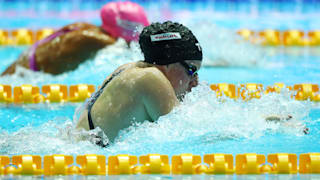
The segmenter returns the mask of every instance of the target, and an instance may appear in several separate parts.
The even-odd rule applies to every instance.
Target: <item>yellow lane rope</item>
[[[40,87],[35,86],[26,84],[24,85],[12,87],[11,85],[6,85],[0,84],[0,103],[13,103],[18,104],[25,103],[23,104],[34,103],[52,103],[75,102],[83,102],[90,97],[93,92],[95,92],[95,85],[82,84],[72,85],[68,86],[59,84],[43,85],[40,93]],[[250,83],[235,85],[236,84],[219,83],[217,84],[211,84],[210,87],[212,90],[216,92],[217,97],[224,96],[228,97],[232,99],[236,99],[249,100],[253,98],[260,98],[263,94],[274,93],[279,93],[282,91],[290,91],[291,97],[297,100],[308,100],[316,102],[320,101],[320,93],[318,84],[310,84],[306,83],[302,84],[295,84],[292,86],[288,86],[283,83],[275,83],[274,85],[268,86],[264,88],[262,84]]]
[[[320,153],[308,153],[300,154],[298,163],[298,157],[296,154],[282,153],[268,154],[266,158],[264,154],[249,153],[236,155],[235,160],[232,154],[206,154],[202,157],[199,155],[188,154],[172,155],[170,165],[168,155],[153,154],[143,155],[139,157],[127,154],[117,155],[107,157],[103,155],[89,154],[76,156],[74,161],[74,157],[70,155],[63,155],[61,154],[41,156],[37,155],[16,155],[11,157],[7,156],[0,156],[0,175],[6,175],[10,174],[17,175],[100,175],[149,174],[171,174],[175,175],[184,174],[272,174],[320,174]]]

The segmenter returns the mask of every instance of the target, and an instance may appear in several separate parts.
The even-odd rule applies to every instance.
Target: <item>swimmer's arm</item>
[[[79,119],[76,125],[76,128],[79,129],[84,129],[88,131],[89,129],[90,131],[89,127],[88,118],[88,111],[86,108],[81,114]]]
[[[29,55],[28,57],[30,49],[28,49],[24,51],[15,62],[10,65],[4,72],[2,72],[1,76],[12,74],[14,74],[16,70],[16,67],[19,66],[26,68],[29,68]]]
[[[73,42],[77,44],[81,44],[82,42],[89,43],[93,43],[105,45],[113,44],[116,40],[108,34],[99,26],[95,26],[95,25],[83,22],[77,22],[79,23],[70,24],[62,28],[67,30],[73,30],[67,34],[66,41],[71,42]],[[87,46],[89,45],[91,44],[87,44]]]
[[[68,71],[73,70],[77,68],[79,64],[90,58],[94,57],[95,53],[106,46],[114,43],[115,39],[101,31],[99,27],[90,27],[87,28],[71,31],[53,40],[43,44],[38,47],[36,53],[36,58],[39,69],[45,72],[53,74],[59,74]]]
[[[169,113],[175,106],[179,104],[179,102],[170,83],[164,76],[161,72],[147,72],[145,76],[141,79],[140,83],[138,83],[140,88],[140,95],[143,99],[143,101],[145,108],[151,119],[151,121],[155,121],[161,116]]]
[[[100,27],[93,27],[95,28],[82,29],[71,32],[68,35],[68,41],[75,43],[78,43],[83,44],[87,46],[101,46],[103,47],[107,45],[113,44],[115,41],[115,39],[106,33],[102,31]]]
[[[15,62],[9,66],[4,72],[2,72],[1,76],[12,74],[14,74],[16,70],[16,67],[18,64],[19,63]]]

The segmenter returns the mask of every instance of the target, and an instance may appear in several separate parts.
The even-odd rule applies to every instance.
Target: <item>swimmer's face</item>
[[[198,85],[198,78],[197,71],[200,69],[201,65],[201,61],[195,60],[187,60],[182,63],[178,63],[172,64],[173,68],[172,77],[171,75],[170,81],[173,87],[178,98],[181,98],[186,93],[190,91],[192,87],[194,87]]]

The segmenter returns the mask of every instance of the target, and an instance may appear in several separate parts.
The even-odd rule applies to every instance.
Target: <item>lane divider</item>
[[[320,30],[313,30],[306,32],[301,30],[293,29],[282,31],[274,29],[267,29],[260,31],[255,31],[248,29],[241,29],[237,31],[237,33],[244,38],[244,39],[256,44],[261,44],[267,46],[295,46],[299,47],[304,46],[319,46],[320,44]]]
[[[169,162],[169,155],[152,154],[144,155],[139,157],[132,155],[124,154],[109,156],[107,161],[106,156],[93,154],[80,155],[76,156],[75,161],[73,156],[60,154],[52,155],[47,155],[43,157],[43,163],[40,155],[16,155],[11,157],[7,156],[0,156],[0,175],[44,175],[48,176],[53,175],[113,175],[152,174],[171,174],[175,175],[184,174],[235,174],[239,175],[246,174],[301,174],[320,174],[320,153],[308,153],[300,154],[298,163],[298,159],[296,154],[282,153],[268,154],[266,159],[264,154],[247,153],[236,155],[234,164],[234,157],[230,154],[207,154],[202,157],[200,155],[186,154],[175,155],[171,157],[171,165]]]
[[[0,84],[0,103],[30,104],[31,103],[53,103],[76,102],[84,102],[88,98],[95,92],[95,86],[86,84],[70,85],[70,86],[58,84],[43,85],[40,93],[40,87],[35,86],[26,84],[25,85],[17,86],[13,88],[9,85],[4,85]],[[263,94],[274,93],[279,93],[285,90],[289,91],[291,94],[291,98],[294,98],[296,100],[307,100],[316,102],[320,102],[319,84],[310,84],[306,83],[302,84],[295,84],[292,86],[288,86],[283,83],[275,83],[274,85],[264,88],[262,84],[251,83],[235,85],[236,84],[220,83],[217,84],[211,84],[210,87],[215,92],[217,97],[225,96],[234,99],[249,100],[253,98],[260,98]]]
[[[260,44],[268,46],[311,46],[320,46],[320,30],[314,30],[306,31],[295,29],[291,29],[282,31],[275,29],[266,29],[259,31],[255,31],[248,29],[240,29],[236,32],[246,40],[256,44]],[[33,30],[25,28],[19,28],[21,29],[8,30],[0,29],[0,46],[11,45],[30,45],[50,35],[55,31],[51,28],[45,28],[37,30]]]
[[[25,85],[17,86],[13,88],[13,97],[12,94],[12,87],[9,85],[0,85],[0,103],[13,103],[18,104],[25,103],[23,104],[38,103],[53,103],[76,102],[82,102],[89,98],[95,90],[95,85],[89,85],[85,84],[71,85],[69,87],[69,94],[68,92],[68,88],[66,85],[56,84],[46,85],[42,86],[41,90],[42,90],[40,94],[40,87],[35,86],[26,84]]]
[[[50,28],[46,28],[40,29],[35,31],[30,29],[25,28],[21,28],[19,29],[15,29],[10,31],[2,29],[0,29],[0,45],[30,45],[34,43],[39,40],[40,40],[50,35],[54,32],[54,29]]]
[[[292,86],[285,85],[284,83],[275,83],[274,85],[264,88],[262,84],[250,83],[245,84],[241,84],[237,86],[233,84],[221,83],[217,84],[211,84],[210,87],[213,91],[216,91],[217,97],[224,95],[230,98],[235,99],[249,100],[253,98],[260,98],[262,94],[275,93],[279,93],[286,88],[286,90],[292,92],[290,97],[296,100],[308,100],[316,102],[320,102],[319,85],[315,84],[310,84],[306,83],[300,84],[296,84]]]

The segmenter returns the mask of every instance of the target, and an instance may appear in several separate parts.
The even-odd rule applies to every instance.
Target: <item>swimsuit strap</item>
[[[112,79],[118,75],[124,70],[126,69],[122,69],[117,72],[113,74],[112,75],[102,86],[97,92],[93,94],[93,95],[88,102],[87,106],[88,112],[88,121],[90,130],[94,129],[95,128],[93,122],[91,115],[91,110],[95,102],[101,94],[103,91],[103,90],[109,82],[111,82]]]
[[[92,106],[91,105],[89,110],[88,108],[88,117],[89,129],[92,130],[94,129],[94,125],[92,120],[91,113]]]
[[[36,58],[35,53],[38,46],[52,40],[57,37],[72,31],[79,29],[80,28],[74,27],[76,28],[68,29],[62,29],[54,33],[43,39],[38,41],[33,45],[32,45],[30,49],[29,60],[29,68],[34,71],[39,71],[36,64]]]

